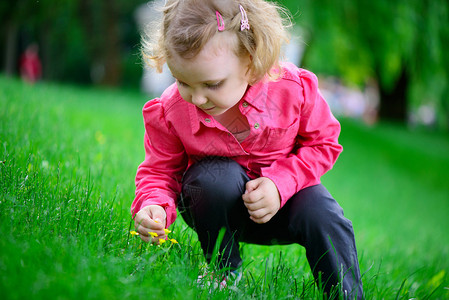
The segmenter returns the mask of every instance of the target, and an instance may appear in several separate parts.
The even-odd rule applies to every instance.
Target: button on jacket
[[[260,82],[250,86],[238,104],[241,112],[247,119],[250,126],[250,133],[241,143],[223,126],[208,114],[182,99],[175,84],[171,85],[161,96],[146,103],[143,109],[145,132],[144,140],[145,150],[145,159],[138,168],[136,178],[136,196],[131,208],[133,215],[147,205],[156,204],[164,207],[167,214],[167,228],[176,218],[176,204],[181,188],[182,175],[190,165],[202,158],[209,156],[218,156],[229,157],[241,165],[252,179],[263,176],[271,179],[277,187],[281,197],[281,207],[296,193],[303,188],[320,183],[320,177],[332,167],[342,150],[338,142],[340,127],[318,89],[318,82],[315,74],[285,62],[282,79],[272,82]]]

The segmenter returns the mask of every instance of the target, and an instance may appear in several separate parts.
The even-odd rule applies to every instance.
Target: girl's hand
[[[273,181],[266,177],[262,177],[248,181],[246,184],[246,192],[241,196],[250,215],[250,219],[259,224],[268,222],[280,209],[280,196],[277,188]]]
[[[135,225],[136,231],[141,235],[139,235],[142,240],[146,242],[151,242],[159,245],[159,239],[167,239],[164,231],[166,224],[166,213],[164,208],[158,205],[150,205],[142,208],[135,216]],[[153,236],[148,232],[156,233],[158,236]]]

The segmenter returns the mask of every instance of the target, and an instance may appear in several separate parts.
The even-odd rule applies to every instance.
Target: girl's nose
[[[191,100],[194,105],[199,106],[203,105],[204,104],[208,101],[206,97],[200,94],[192,94]]]

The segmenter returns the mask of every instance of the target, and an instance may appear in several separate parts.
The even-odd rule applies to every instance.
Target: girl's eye
[[[213,90],[217,89],[221,87],[223,83],[223,81],[219,81],[221,82],[213,83],[214,84],[205,83],[204,86],[209,89]],[[177,80],[177,82],[178,86],[187,87],[189,87],[189,85],[181,81]]]
[[[178,80],[177,83],[179,85],[184,87],[188,87],[189,86],[185,83]]]
[[[216,89],[217,89],[221,87],[223,83],[223,81],[218,82],[213,84],[206,84],[206,87],[213,90]]]

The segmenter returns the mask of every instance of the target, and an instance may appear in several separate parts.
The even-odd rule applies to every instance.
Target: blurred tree
[[[21,51],[30,43],[37,41],[40,46],[43,65],[44,79],[67,80],[85,83],[93,82],[105,85],[117,85],[121,83],[123,78],[134,80],[137,87],[142,68],[135,63],[138,59],[136,53],[130,53],[130,49],[138,50],[139,38],[139,33],[133,21],[133,11],[140,4],[147,2],[146,0],[67,0],[61,1],[43,0],[37,1],[23,0],[0,1],[0,27],[7,29],[0,33],[0,39],[5,46],[0,48],[0,52],[3,57],[3,70],[8,74],[16,74],[18,57]],[[133,64],[131,68],[123,64]],[[123,77],[124,70],[128,73]]]
[[[32,14],[32,10],[25,4],[27,4],[25,0],[17,0],[15,1],[4,1],[0,2],[0,24],[2,29],[2,38],[4,41],[3,59],[5,74],[11,75],[17,72],[18,57],[17,52],[19,35],[20,21],[23,18]]]
[[[320,1],[308,0],[286,0],[281,2],[287,6],[294,15],[297,23],[304,29],[307,48],[304,64],[317,72],[341,77],[347,82],[362,86],[372,77],[379,83],[381,98],[380,117],[390,119],[406,121],[408,108],[430,103],[439,111],[445,126],[449,127],[449,99],[448,95],[449,83],[449,55],[445,48],[449,43],[449,2],[445,0],[380,0],[374,1],[344,0],[340,1],[324,0]]]
[[[116,0],[99,0],[95,1],[87,0],[78,0],[79,16],[83,25],[91,60],[93,78],[96,82],[107,85],[116,85],[119,83],[121,74],[120,53],[120,38],[118,25],[119,25],[117,6]]]
[[[449,2],[445,0],[339,0],[279,0],[294,13],[296,21],[304,30],[304,38],[307,44],[304,65],[319,73],[338,76],[347,82],[361,86],[373,77],[379,84],[381,96],[381,117],[405,121],[409,109],[425,104],[436,108],[440,120],[449,129],[449,57],[445,48],[449,43]],[[44,79],[67,80],[85,83],[94,82],[99,84],[116,85],[125,80],[137,86],[141,73],[138,55],[139,33],[132,16],[134,9],[147,0],[66,0],[62,1],[44,0],[2,0],[0,4],[0,46],[0,54],[3,58],[2,69],[8,74],[17,74],[18,54],[30,43],[38,41],[43,65]]]

